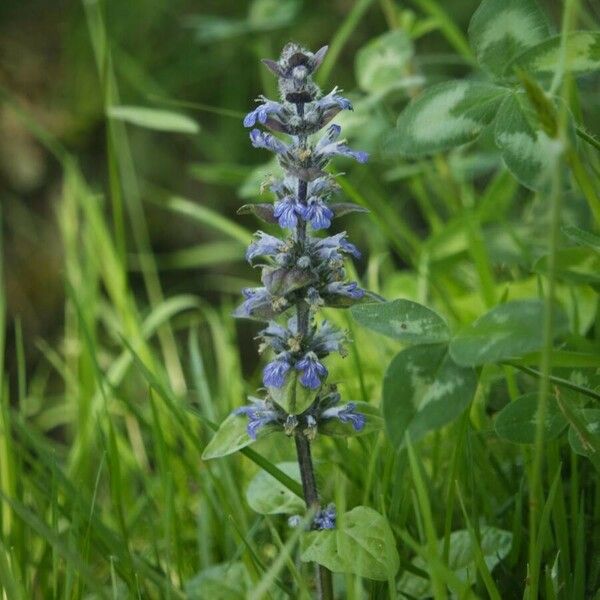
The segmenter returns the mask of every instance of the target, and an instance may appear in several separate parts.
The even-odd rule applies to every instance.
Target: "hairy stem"
[[[296,433],[295,442],[305,501],[308,509],[319,510],[320,504],[312,460],[309,439],[302,433]],[[321,565],[316,564],[317,591],[319,600],[333,600],[332,572]],[[297,303],[297,330],[302,340],[308,336],[310,323],[310,306],[306,301],[302,300]],[[305,221],[299,217],[295,233],[296,240],[303,246],[306,241],[307,234]],[[299,178],[297,190],[298,200],[301,204],[306,205],[308,182]],[[304,113],[304,104],[299,102],[296,106],[297,114],[302,117]],[[300,144],[305,145],[306,137],[300,137]]]
[[[319,500],[312,460],[309,440],[303,435],[297,435],[295,438],[296,447],[301,477],[305,500],[308,508],[319,508]]]
[[[318,510],[320,505],[312,460],[309,440],[302,433],[295,437],[296,448],[305,500],[307,508]],[[316,571],[317,591],[319,600],[333,600],[332,572],[321,565],[315,564]]]

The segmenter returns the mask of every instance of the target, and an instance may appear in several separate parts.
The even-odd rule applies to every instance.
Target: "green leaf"
[[[248,33],[270,31],[290,24],[297,15],[300,5],[298,0],[254,0],[250,5],[247,18],[243,19],[230,19],[207,14],[192,14],[185,19],[185,24],[195,32],[195,41],[205,44],[231,39]]]
[[[588,457],[595,452],[595,447],[600,448],[600,409],[583,409],[576,411],[586,430],[579,433],[572,423],[569,428],[568,438],[570,445],[574,452],[580,455]]]
[[[113,106],[107,109],[107,116],[112,119],[121,120],[131,124],[150,129],[180,133],[197,134],[200,130],[199,125],[192,119],[184,115],[170,111],[143,107],[131,106]]]
[[[538,421],[537,416],[539,397],[537,391],[524,395],[509,403],[497,416],[494,423],[496,433],[501,437],[513,443],[531,444],[535,442]],[[547,401],[546,408],[546,413],[544,425],[545,439],[549,440],[558,437],[565,428],[567,424],[554,398],[550,396]]]
[[[505,88],[487,83],[464,81],[450,81],[433,86],[411,102],[399,116],[396,129],[385,142],[387,154],[398,152],[407,156],[420,156],[442,151],[475,140],[486,125],[492,121],[502,100],[508,92]]]
[[[298,13],[300,6],[299,0],[254,0],[252,3],[248,12],[248,22],[253,30],[266,31],[286,26],[292,22]]]
[[[400,84],[402,80],[406,75],[406,66],[413,53],[413,45],[407,33],[400,29],[396,29],[379,36],[367,43],[356,55],[355,67],[358,84],[363,91],[370,93],[378,93],[386,91]]]
[[[221,424],[214,436],[206,447],[202,455],[202,460],[207,460],[228,455],[233,453],[255,442],[248,434],[246,430],[248,419],[245,415],[240,415],[230,414]],[[276,425],[267,425],[260,428],[257,437],[259,439],[279,429]]]
[[[246,499],[250,507],[259,514],[293,514],[305,512],[305,501],[292,492],[268,473],[261,470],[253,478],[246,491]],[[284,473],[300,483],[300,474],[298,462],[282,462],[275,465]]]
[[[279,167],[276,158],[272,158],[269,162],[255,167],[245,179],[243,183],[238,187],[237,192],[240,198],[247,199],[253,202],[260,197],[271,200],[263,183],[269,180],[274,174],[278,172]]]
[[[582,229],[576,226],[566,226],[562,228],[563,234],[567,236],[572,241],[581,246],[585,246],[594,250],[600,252],[600,236],[594,233]]]
[[[543,321],[544,301],[537,299],[511,301],[496,307],[459,331],[450,342],[450,354],[458,364],[466,366],[476,366],[516,358],[541,348],[543,343]],[[561,308],[556,305],[554,315],[554,337],[566,335],[569,331],[567,316]]]
[[[428,431],[441,427],[460,415],[469,404],[474,394],[477,382],[474,370],[456,365],[448,353],[448,348],[444,343],[409,347],[394,357],[384,376],[382,409],[386,431],[393,445],[399,446],[403,443],[405,433],[408,432],[413,443],[422,438]]]
[[[529,48],[546,39],[549,35],[548,24],[544,15],[535,0],[483,0],[471,19],[468,32],[470,42],[480,64],[496,75],[502,75],[506,71],[511,60]]]
[[[318,427],[318,432],[325,435],[340,437],[351,437],[364,435],[383,430],[383,421],[379,409],[371,404],[364,402],[355,401],[354,403],[356,412],[363,414],[366,418],[365,426],[360,431],[356,431],[351,423],[345,423],[336,417],[320,421]]]
[[[334,572],[349,573],[371,579],[385,581],[395,576],[399,566],[399,559],[393,534],[386,518],[371,508],[363,506],[359,506],[338,517],[338,525],[336,529],[310,532],[303,537],[301,560],[307,562],[315,562],[324,566]]]
[[[274,205],[271,203],[253,203],[251,204],[246,204],[237,209],[237,214],[253,214],[266,223],[273,224],[277,223],[277,219],[273,216],[274,210]]]
[[[339,203],[333,203],[329,204],[329,208],[334,214],[336,218],[344,216],[349,214],[356,213],[370,213],[369,209],[359,205],[349,202],[341,202]]]
[[[309,269],[302,269],[295,267],[290,268],[286,267],[280,267],[264,266],[261,278],[263,284],[272,295],[279,296],[284,296],[315,281],[315,276]]]
[[[203,600],[207,598],[214,600],[245,600],[246,594],[252,587],[252,582],[245,566],[242,562],[233,562],[214,565],[202,570],[199,574],[185,583],[186,597],[190,600]]]
[[[314,401],[318,393],[319,389],[311,389],[306,387],[300,383],[300,373],[294,370],[287,375],[285,383],[281,388],[269,387],[267,388],[272,399],[286,412],[290,414],[299,414],[305,411]]]
[[[322,298],[324,303],[323,306],[339,308],[348,308],[360,304],[377,302],[381,302],[382,298],[376,294],[365,289],[365,294],[360,298],[354,298],[346,295],[338,294],[330,294],[323,292]]]
[[[159,206],[181,215],[187,219],[198,221],[212,230],[218,231],[246,246],[252,242],[253,238],[252,233],[231,219],[224,216],[217,211],[197,202],[181,196],[170,196],[164,202],[160,202]]]
[[[450,534],[448,566],[460,580],[471,584],[475,584],[477,577],[476,550],[468,529],[455,531]],[[509,554],[512,544],[512,532],[506,531],[492,527],[484,526],[481,530],[480,548],[487,566],[490,571]],[[415,598],[422,599],[432,597],[433,593],[430,581],[414,574],[406,570],[399,581],[398,591]],[[427,565],[424,559],[419,556],[412,560],[412,565],[423,571],[427,571]],[[443,538],[438,541],[440,548],[445,543]]]
[[[594,31],[576,31],[568,34],[566,44],[566,52],[564,68],[566,72],[580,74],[600,70],[600,32]],[[510,68],[518,67],[532,73],[541,74],[552,74],[561,67],[561,35],[557,35],[538,44],[521,54],[511,63]]]
[[[540,127],[534,110],[524,93],[514,93],[506,97],[499,108],[494,130],[495,142],[507,167],[520,183],[533,190],[538,190],[549,184],[554,169],[558,168],[558,161],[560,154],[560,145],[549,137]]]
[[[450,333],[448,326],[442,317],[425,306],[405,299],[399,299],[390,302],[365,304],[355,306],[351,309],[351,313],[358,323],[367,328],[392,338],[415,344],[425,344],[449,341]]]
[[[600,254],[586,247],[573,247],[560,249],[556,253],[555,275],[558,279],[569,282],[576,283],[583,283],[600,284]],[[539,273],[547,274],[549,271],[548,260],[548,256],[542,256],[533,264],[533,271]]]
[[[184,19],[186,26],[192,29],[194,33],[194,42],[202,44],[207,44],[230,39],[249,32],[251,28],[247,20],[238,20],[228,19],[216,16],[203,14],[193,14]]]
[[[196,179],[202,182],[211,184],[232,186],[241,184],[252,171],[252,167],[233,163],[207,163],[193,163],[188,166],[188,172]]]

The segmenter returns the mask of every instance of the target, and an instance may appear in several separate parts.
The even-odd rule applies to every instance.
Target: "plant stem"
[[[320,504],[312,460],[309,440],[302,433],[295,436],[296,449],[306,504],[308,509],[313,508],[318,511]],[[322,565],[316,564],[317,593],[319,600],[333,600],[332,573]]]
[[[319,510],[320,504],[312,460],[309,439],[302,433],[296,433],[295,442],[305,501],[308,509]],[[333,600],[332,572],[320,564],[315,564],[317,587],[317,597],[321,600]],[[300,300],[297,304],[297,331],[302,340],[308,336],[310,322],[310,306],[306,301]],[[303,219],[299,217],[295,233],[297,242],[303,246],[307,238],[306,223]],[[308,182],[298,178],[297,201],[306,206]],[[304,116],[304,103],[297,103],[296,109],[299,116]],[[306,136],[300,136],[300,145],[304,145],[306,141]]]
[[[319,507],[319,500],[318,493],[312,460],[309,440],[303,435],[297,435],[295,438],[296,447],[304,495],[308,509]]]
[[[537,421],[531,471],[529,497],[529,532],[528,575],[529,585],[524,596],[529,600],[536,600],[539,594],[540,582],[540,567],[543,548],[542,540],[544,507],[545,502],[543,473],[546,462],[545,436],[544,425],[546,419],[548,398],[551,391],[551,379],[553,343],[553,328],[555,320],[554,308],[556,285],[556,267],[561,215],[562,187],[561,169],[558,164],[552,175],[550,183],[550,219],[548,235],[548,264],[547,287],[544,299],[543,332],[543,346],[541,351],[539,393],[536,417]],[[553,85],[561,81],[563,102],[558,116],[558,130],[555,138],[566,148],[566,157],[568,161],[567,109],[568,103],[565,73],[560,71],[566,60],[566,40],[577,13],[577,0],[567,0],[563,13],[559,67],[556,71]]]

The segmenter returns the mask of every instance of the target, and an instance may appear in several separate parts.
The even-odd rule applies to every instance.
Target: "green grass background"
[[[472,62],[463,32],[478,2],[343,0],[301,2],[288,21],[252,30],[247,2],[162,0],[55,2],[3,0],[0,9],[0,180],[3,256],[0,339],[4,361],[0,391],[0,598],[185,598],[185,584],[213,564],[243,561],[254,589],[267,589],[263,597],[310,598],[309,570],[283,551],[290,533],[284,518],[258,516],[248,508],[243,491],[259,467],[241,454],[206,464],[199,458],[212,432],[208,422],[218,422],[260,384],[260,366],[253,340],[257,327],[229,317],[242,288],[258,279],[242,256],[256,222],[234,213],[253,193],[252,175],[266,157],[251,149],[240,119],[260,92],[273,95],[274,82],[258,58],[275,56],[289,38],[313,48],[331,43],[325,89],[335,84],[357,95],[353,56],[367,41],[391,28],[409,26],[417,30],[415,69],[427,71],[427,83],[465,76]],[[527,488],[533,474],[533,448],[501,441],[493,432],[493,414],[511,398],[536,389],[537,381],[509,370],[486,366],[470,413],[418,444],[413,455],[394,453],[383,435],[345,442],[321,439],[314,445],[322,496],[337,503],[339,511],[364,503],[386,515],[395,533],[403,568],[433,578],[439,598],[453,578],[445,565],[450,531],[487,524],[513,532],[511,554],[490,575],[480,560],[477,585],[463,597],[521,598],[533,579],[542,597],[592,598],[600,582],[600,484],[591,463],[571,452],[564,439],[546,443],[539,472],[546,492],[536,539],[529,539]],[[549,214],[544,199],[518,186],[485,147],[475,152],[454,152],[416,163],[377,155],[376,136],[394,123],[405,96],[375,103],[372,119],[355,127],[353,137],[375,154],[369,166],[349,169],[341,180],[348,198],[371,209],[370,217],[348,217],[344,225],[366,257],[355,268],[366,287],[389,298],[407,297],[437,308],[455,327],[472,320],[504,296],[536,295],[540,282],[526,267],[545,247]],[[382,372],[399,345],[359,329],[342,310],[328,316],[351,331],[354,341],[347,359],[333,361],[331,371],[345,398],[379,403]],[[155,132],[105,120],[105,108],[113,104],[145,105],[186,112],[202,129],[194,136]],[[348,599],[398,597],[394,587],[345,575],[338,583]],[[583,82],[581,110],[590,131],[598,131],[600,110],[591,79]],[[563,295],[576,294],[590,331],[598,332],[597,297],[565,286]],[[294,458],[292,444],[264,441],[254,448],[271,463]],[[598,7],[583,1],[578,14],[582,28],[597,28]],[[575,199],[565,207],[565,221],[578,222],[584,203]],[[560,24],[562,2],[546,2],[544,7],[555,24]],[[410,565],[415,554],[430,562],[430,576]],[[559,563],[562,575],[559,593],[553,589],[553,570]],[[508,244],[516,226],[527,247]]]

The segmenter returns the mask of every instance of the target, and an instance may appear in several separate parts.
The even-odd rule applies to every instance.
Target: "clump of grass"
[[[322,496],[334,500],[340,515],[362,504],[386,517],[400,561],[397,572],[381,581],[345,568],[333,576],[337,598],[405,597],[592,598],[599,587],[598,378],[598,150],[593,89],[598,67],[592,51],[598,25],[585,7],[566,1],[561,25],[549,26],[546,7],[532,2],[483,2],[467,31],[467,7],[419,0],[410,11],[391,2],[357,2],[339,23],[302,13],[315,32],[305,30],[292,9],[277,21],[260,21],[261,2],[255,2],[244,32],[224,12],[220,24],[204,19],[201,27],[216,27],[205,53],[215,63],[247,54],[248,33],[259,46],[274,44],[277,26],[312,45],[334,36],[325,74],[333,68],[359,87],[352,95],[355,110],[343,124],[351,139],[374,154],[369,165],[337,177],[346,196],[370,210],[370,216],[349,217],[349,230],[369,257],[355,267],[366,288],[395,301],[382,305],[384,312],[326,313],[331,322],[352,332],[348,358],[327,365],[343,396],[381,407],[386,431],[350,441],[326,438],[314,448],[316,477]],[[62,246],[65,301],[59,341],[39,341],[32,355],[18,325],[7,321],[4,294],[0,306],[0,350],[16,367],[10,378],[3,369],[0,390],[0,585],[4,598],[311,598],[311,568],[297,560],[305,545],[301,528],[290,533],[286,517],[252,511],[261,481],[293,503],[302,486],[290,465],[295,451],[268,438],[232,457],[208,463],[200,458],[216,427],[259,383],[244,346],[254,331],[236,326],[230,316],[237,290],[253,279],[242,263],[250,231],[227,215],[238,193],[248,201],[259,200],[260,170],[250,171],[235,111],[252,90],[241,76],[216,110],[199,98],[200,132],[194,139],[194,156],[205,157],[190,170],[202,185],[197,196],[230,198],[222,205],[193,201],[181,189],[166,190],[161,177],[141,168],[152,145],[171,146],[169,134],[140,130],[140,113],[154,128],[197,130],[188,122],[157,114],[116,111],[110,108],[144,106],[166,95],[127,47],[118,45],[114,21],[107,28],[102,3],[85,2],[81,18],[97,64],[95,101],[106,116],[106,179],[98,180],[69,144],[50,132],[4,88],[3,102],[61,170],[61,185],[54,215]],[[166,255],[152,251],[150,216],[191,222],[206,238]],[[486,38],[486,22],[502,25],[504,9],[524,10],[537,25],[519,38],[520,18],[510,31]],[[174,99],[154,107],[163,111],[194,110],[195,97],[184,107]],[[432,387],[459,379],[459,393],[432,394]],[[535,140],[535,153],[511,142],[519,132]],[[156,70],[156,76],[167,88],[169,71]],[[438,110],[427,114],[427,103],[436,100]]]

